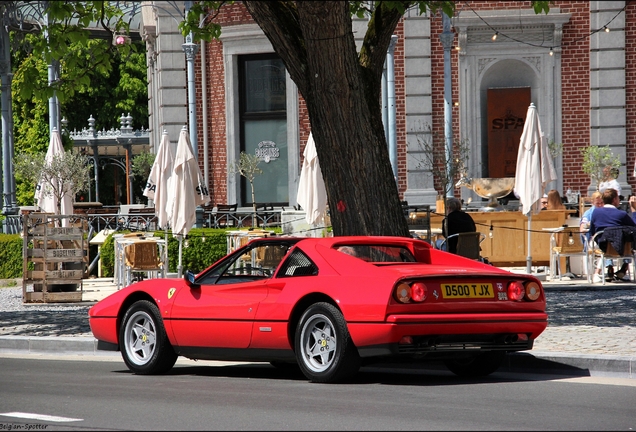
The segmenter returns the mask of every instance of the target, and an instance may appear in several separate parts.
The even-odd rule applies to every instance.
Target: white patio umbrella
[[[304,152],[304,158],[303,165],[301,170],[297,196],[297,202],[306,212],[306,221],[310,224],[314,224],[323,222],[326,212],[327,202],[327,197],[325,185],[319,163],[314,140],[312,134],[310,133]]]
[[[167,208],[169,181],[173,171],[174,159],[174,153],[170,144],[168,132],[164,130],[146,186],[143,192],[143,195],[154,201],[155,211],[157,218],[157,223],[159,227],[167,229],[168,223]]]
[[[515,181],[515,191],[519,198],[522,208],[522,213],[528,216],[527,259],[526,272],[531,273],[532,262],[531,251],[531,222],[532,214],[540,211],[539,201],[544,193],[545,187],[549,182],[556,180],[557,176],[550,155],[546,139],[541,128],[539,117],[535,106],[532,102],[528,109],[520,142],[517,161]]]
[[[56,185],[54,186],[56,179],[47,179],[41,178],[36,187],[35,196],[38,206],[42,212],[63,215],[72,215],[74,211],[73,206],[73,197],[68,193],[61,194],[61,204],[58,210],[58,198],[54,192],[55,188],[58,192],[64,190],[64,186],[60,184],[58,179]],[[51,134],[50,141],[45,160],[47,165],[51,164],[56,155],[64,155],[64,150],[60,134],[58,130],[54,128]],[[62,226],[67,226],[66,217],[62,222]]]
[[[184,126],[181,130],[174,162],[174,168],[169,183],[169,192],[166,212],[174,237],[179,237],[178,276],[182,277],[182,249],[183,237],[189,232],[196,221],[196,207],[210,201],[209,193],[197,161],[192,152],[187,128]]]

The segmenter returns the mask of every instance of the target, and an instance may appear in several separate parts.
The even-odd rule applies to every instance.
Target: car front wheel
[[[328,303],[316,303],[308,308],[301,317],[296,330],[295,339],[296,355],[299,367],[305,376],[313,382],[320,383],[339,382],[354,375],[358,372],[360,365],[360,358],[348,331],[346,323],[342,314],[336,307]]]
[[[120,330],[119,340],[123,359],[129,369],[135,373],[143,375],[160,374],[168,371],[173,367],[178,357],[170,344],[157,306],[148,300],[142,300],[134,303],[126,312]]]
[[[506,351],[492,351],[472,356],[445,360],[444,363],[449,370],[460,377],[481,377],[489,375],[496,371],[500,367],[504,360],[506,355]]]

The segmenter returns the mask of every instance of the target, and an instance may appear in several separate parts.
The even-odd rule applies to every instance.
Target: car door
[[[235,254],[197,278],[196,287],[180,290],[175,299],[171,312],[172,327],[177,345],[191,347],[247,348],[250,342],[253,322],[259,303],[267,297],[267,282],[270,276],[264,273],[255,263],[257,252],[256,248],[252,248],[239,255]]]

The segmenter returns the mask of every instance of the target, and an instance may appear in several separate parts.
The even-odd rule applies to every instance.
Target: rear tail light
[[[541,291],[538,283],[532,281],[532,282],[527,283],[525,288],[526,296],[529,300],[534,301],[538,299]]]
[[[508,286],[508,296],[509,300],[518,301],[523,300],[525,289],[521,281],[512,281]]]
[[[425,300],[426,298],[427,292],[427,288],[425,284],[423,283],[415,283],[411,285],[411,296],[413,301],[417,302],[421,302]]]
[[[395,293],[395,297],[399,302],[403,303],[418,302],[416,303],[422,302],[426,300],[427,292],[427,287],[424,283],[418,282],[409,283],[403,282],[396,286]]]
[[[541,291],[540,286],[537,282],[530,281],[525,284],[521,281],[514,281],[509,283],[508,288],[508,299],[514,301],[520,301],[525,298],[530,301],[536,301],[540,296]]]

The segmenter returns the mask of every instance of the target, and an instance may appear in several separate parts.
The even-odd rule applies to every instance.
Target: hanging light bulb
[[[492,39],[492,41],[496,41],[498,35],[498,31],[497,31],[493,34]]]
[[[553,49],[551,46],[550,49],[549,55],[551,56],[555,55],[553,53]]]
[[[492,240],[493,236],[493,227],[491,223],[489,233],[489,238],[491,238]]]
[[[604,31],[607,33],[611,32],[610,31],[610,29],[606,26],[604,26]]]
[[[573,246],[574,244],[574,239],[571,231],[569,232],[568,245]]]

